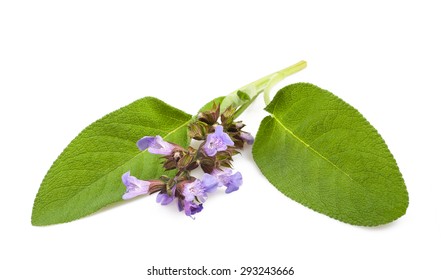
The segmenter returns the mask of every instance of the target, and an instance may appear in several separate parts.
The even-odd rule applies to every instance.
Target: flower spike
[[[122,199],[129,199],[142,194],[151,194],[157,192],[156,202],[162,205],[167,205],[177,200],[178,209],[194,220],[194,215],[204,210],[203,204],[208,199],[208,194],[215,191],[218,187],[225,186],[225,194],[237,191],[242,184],[242,176],[240,172],[233,173],[232,166],[233,156],[239,153],[239,149],[243,148],[244,143],[251,144],[255,141],[249,133],[241,130],[245,126],[241,121],[235,122],[234,120],[236,109],[231,106],[221,114],[221,124],[218,123],[220,112],[220,105],[214,105],[210,111],[201,112],[193,123],[188,125],[188,134],[192,139],[202,141],[201,145],[197,148],[192,147],[184,148],[178,145],[164,141],[161,136],[145,136],[138,141],[137,145],[140,150],[147,150],[151,153],[163,155],[163,168],[167,171],[176,170],[175,176],[169,177],[164,175],[158,180],[143,181],[138,179],[127,172],[122,176],[122,180],[127,189]],[[204,174],[199,179],[190,175],[192,171],[200,166]]]

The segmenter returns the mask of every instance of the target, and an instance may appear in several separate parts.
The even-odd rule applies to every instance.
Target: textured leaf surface
[[[394,159],[382,138],[358,111],[331,93],[311,84],[299,83],[281,89],[266,109],[272,115],[264,118],[260,126],[253,149],[253,157],[262,172],[274,186],[287,196],[314,210],[344,222],[356,225],[373,226],[388,223],[405,214],[408,204],[408,194],[400,172]]]
[[[145,179],[155,179],[163,174],[159,155],[151,155],[146,151],[140,152],[136,145],[137,140],[146,135],[161,135],[165,140],[182,145],[188,145],[187,128],[191,116],[155,98],[146,97],[107,115],[84,129],[67,147],[53,164],[44,179],[35,200],[32,215],[32,225],[46,225],[67,222],[86,216],[111,203],[119,201],[126,188],[121,181],[121,175],[130,170],[132,175]]]

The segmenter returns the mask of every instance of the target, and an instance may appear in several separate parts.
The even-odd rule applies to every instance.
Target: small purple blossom
[[[122,181],[126,187],[126,191],[122,197],[125,200],[127,200],[140,195],[147,194],[148,194],[150,183],[151,182],[147,181],[140,180],[133,176],[130,176],[130,170],[122,175]]]
[[[215,190],[216,190],[217,187],[221,186],[221,184],[218,179],[214,176],[207,173],[204,173],[201,179],[202,184],[205,189],[206,192],[211,192]]]
[[[149,153],[155,154],[170,155],[175,147],[174,145],[163,140],[162,136],[156,135],[158,136],[146,136],[137,141],[137,145],[140,150],[143,150],[148,149]]]
[[[156,202],[161,204],[162,205],[167,205],[171,203],[174,200],[175,196],[175,186],[172,190],[172,192],[171,196],[166,192],[164,191],[163,193],[162,191],[158,193],[156,200]]]
[[[242,132],[244,131],[240,132],[240,138],[245,141],[248,145],[252,145],[254,142],[254,138],[250,133],[246,132]]]
[[[219,151],[223,151],[227,150],[227,146],[234,146],[234,142],[231,139],[228,134],[223,132],[223,128],[221,125],[217,125],[214,133],[208,134],[206,141],[206,142],[203,147],[203,149],[208,156],[213,156]]]
[[[192,217],[193,219],[195,219],[191,216],[202,211],[203,210],[203,206],[202,204],[198,204],[193,202],[189,202],[184,200],[182,203],[183,205],[180,204],[178,205],[181,212],[183,209],[186,215]]]
[[[242,176],[240,172],[233,173],[232,169],[228,168],[223,169],[225,170],[214,170],[212,174],[213,175],[218,178],[221,184],[227,187],[225,191],[225,193],[230,193],[235,191],[239,189],[243,182]]]
[[[201,180],[197,179],[192,182],[185,184],[182,194],[184,195],[185,201],[189,202],[194,200],[197,197],[199,201],[204,202],[207,197],[207,193],[215,190],[221,184],[216,177],[206,173],[204,173]]]
[[[202,198],[200,199],[204,201],[206,198],[206,194],[205,190],[202,185],[200,180],[196,179],[195,181],[185,184],[184,187],[182,194],[184,195],[185,199],[185,201],[189,202],[194,200],[197,197]]]

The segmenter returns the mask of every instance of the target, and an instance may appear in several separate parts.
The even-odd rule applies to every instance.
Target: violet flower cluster
[[[188,126],[188,135],[193,139],[203,141],[198,148],[189,147],[184,148],[176,144],[165,141],[161,136],[146,136],[140,139],[137,143],[138,148],[154,154],[162,155],[163,161],[163,166],[166,171],[177,170],[174,177],[163,176],[156,180],[142,180],[130,175],[130,171],[122,175],[122,181],[127,188],[122,198],[126,200],[140,195],[158,193],[156,201],[162,205],[168,205],[176,199],[179,211],[183,211],[186,215],[191,217],[195,214],[203,210],[203,204],[207,199],[209,193],[216,191],[219,187],[224,187],[227,194],[238,190],[242,183],[242,176],[240,172],[234,172],[232,168],[232,157],[239,153],[238,149],[244,148],[245,143],[251,145],[254,141],[252,135],[241,130],[245,125],[240,121],[235,123],[235,108],[229,107],[221,115],[219,105],[214,105],[211,110],[199,113],[195,121]],[[199,167],[204,171],[203,177],[199,178],[192,177],[190,172]]]

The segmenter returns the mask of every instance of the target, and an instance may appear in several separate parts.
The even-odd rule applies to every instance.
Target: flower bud
[[[234,107],[230,106],[229,107],[225,109],[221,116],[221,121],[223,126],[228,126],[233,123],[234,119],[234,115],[236,111]]]
[[[216,163],[215,158],[211,157],[205,157],[200,160],[200,165],[202,169],[205,173],[210,173],[215,169],[216,165]]]
[[[249,145],[252,145],[254,142],[254,138],[250,133],[246,132],[242,132],[244,131],[240,132],[240,138],[244,141]]]
[[[189,128],[188,133],[189,137],[194,139],[197,140],[205,140],[208,128],[208,125],[205,123],[200,121],[196,121],[196,122],[191,123],[188,128]]]
[[[215,104],[214,103],[212,109],[208,111],[200,112],[198,115],[198,120],[207,124],[211,126],[217,123],[218,117],[219,119],[220,110],[220,106]]]
[[[189,154],[184,154],[182,158],[178,161],[177,166],[179,170],[187,170],[187,168],[192,162],[194,158],[194,156]]]

